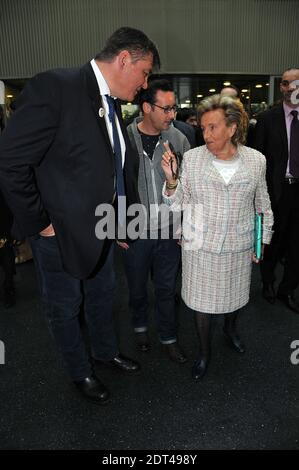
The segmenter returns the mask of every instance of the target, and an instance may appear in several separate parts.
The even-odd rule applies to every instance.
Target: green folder
[[[256,259],[259,260],[262,258],[262,230],[263,214],[261,213],[256,213],[255,218],[255,225],[254,244],[254,248]]]

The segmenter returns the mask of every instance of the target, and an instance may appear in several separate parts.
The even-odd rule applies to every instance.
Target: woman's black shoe
[[[198,358],[193,365],[192,370],[192,377],[194,380],[198,380],[202,379],[205,374],[207,370],[208,363],[208,359],[206,358]]]

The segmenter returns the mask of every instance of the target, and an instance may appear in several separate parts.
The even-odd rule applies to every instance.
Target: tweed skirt
[[[188,307],[196,311],[213,314],[220,314],[232,312],[242,307],[248,303],[251,279],[252,267],[252,249],[238,253],[223,253],[217,254],[199,250],[189,251],[182,249],[182,298]]]

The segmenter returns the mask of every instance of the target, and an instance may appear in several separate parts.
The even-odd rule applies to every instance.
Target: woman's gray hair
[[[231,139],[232,143],[237,146],[239,144],[244,144],[246,139],[247,132],[248,126],[248,117],[246,112],[242,104],[239,99],[234,98],[224,95],[216,94],[205,98],[201,101],[198,107],[198,111],[199,119],[207,112],[219,109],[223,110],[225,117],[226,124],[229,128],[232,124],[236,124],[236,130],[234,134]]]

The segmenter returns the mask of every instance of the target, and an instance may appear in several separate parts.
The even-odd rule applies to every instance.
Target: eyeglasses
[[[167,106],[163,107],[155,104],[153,103],[152,102],[151,106],[155,106],[163,110],[165,114],[168,114],[172,112],[173,110],[174,114],[177,110],[177,106],[176,105],[172,106]]]
[[[286,80],[282,80],[281,83],[282,86],[286,86],[293,85],[294,89],[296,86],[298,81],[296,80],[290,81]]]

